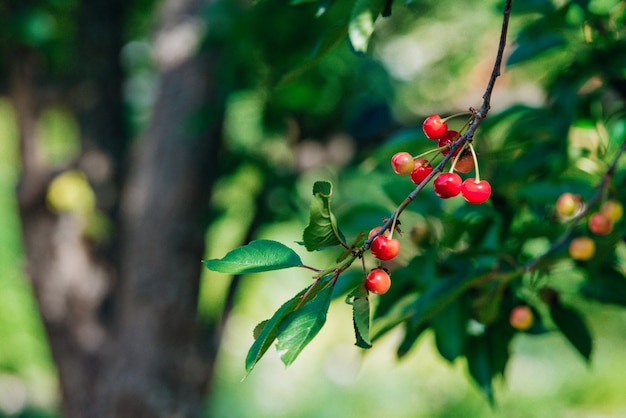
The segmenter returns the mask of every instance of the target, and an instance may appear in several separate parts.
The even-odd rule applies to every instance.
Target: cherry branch
[[[566,230],[551,245],[544,253],[524,265],[523,270],[527,272],[533,270],[551,254],[563,245],[583,219],[588,215],[591,210],[601,199],[605,190],[609,185],[612,177],[615,172],[618,163],[621,157],[626,151],[626,137],[624,140],[613,161],[604,174],[597,188],[597,192],[591,197],[580,212],[574,217]]]
[[[496,57],[490,78],[483,96],[483,102],[478,110],[472,110],[473,115],[469,124],[467,131],[455,141],[449,145],[449,152],[439,163],[433,170],[404,200],[397,208],[392,215],[383,225],[379,232],[366,240],[361,248],[362,251],[369,249],[373,240],[379,235],[383,234],[387,229],[391,228],[395,221],[406,208],[417,196],[430,181],[438,174],[442,172],[445,166],[456,153],[456,150],[463,146],[467,142],[472,140],[476,130],[486,117],[491,107],[491,98],[496,80],[501,74],[501,68],[507,36],[512,0],[507,0],[504,7],[502,24],[499,42]]]

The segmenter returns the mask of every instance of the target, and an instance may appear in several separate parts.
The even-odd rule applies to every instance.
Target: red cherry
[[[441,198],[445,199],[450,198],[456,196],[461,192],[462,180],[458,174],[454,173],[442,173],[435,179],[433,183],[435,194]]]
[[[454,167],[454,170],[461,173],[467,173],[471,171],[474,167],[474,160],[470,151],[466,151],[461,154]]]
[[[509,321],[512,327],[516,329],[524,331],[529,329],[532,325],[534,321],[534,315],[532,311],[529,306],[523,305],[514,307],[510,313]]]
[[[400,248],[400,244],[398,240],[394,238],[389,238],[383,235],[379,235],[372,241],[370,249],[372,253],[377,259],[385,261],[390,260],[396,257],[399,252]]]
[[[427,117],[423,123],[423,130],[428,139],[435,140],[440,138],[447,132],[448,128],[446,122],[438,115],[432,115]]]
[[[407,152],[397,152],[391,159],[391,164],[393,169],[396,174],[402,175],[406,175],[410,174],[413,170],[415,165],[412,155]]]
[[[429,161],[423,158],[415,159],[415,169],[411,172],[410,177],[413,183],[420,184],[433,170],[432,164],[430,165]]]
[[[449,145],[460,137],[458,132],[454,130],[450,130],[446,132],[445,132],[443,136],[438,140],[438,146],[439,148],[444,147]],[[446,156],[449,152],[449,149],[444,149],[446,150],[442,150],[442,154]],[[461,148],[460,147],[455,151],[454,156],[459,152]]]
[[[589,230],[596,235],[607,235],[612,232],[613,228],[613,221],[608,217],[604,214],[600,212],[594,212],[590,217],[588,223]]]
[[[464,199],[468,202],[474,204],[478,204],[483,203],[490,197],[491,191],[491,187],[488,181],[484,180],[477,182],[476,179],[471,179],[467,178],[463,183],[461,188],[461,192]]]
[[[373,293],[382,295],[388,291],[391,285],[391,280],[389,275],[383,268],[377,268],[370,271],[365,281],[365,285],[368,291]]]

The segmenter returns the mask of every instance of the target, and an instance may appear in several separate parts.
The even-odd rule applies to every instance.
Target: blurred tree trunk
[[[216,50],[197,50],[192,42],[204,36],[198,15],[206,2],[199,0],[165,0],[163,17],[157,32],[157,53],[164,52],[159,60],[160,80],[158,96],[147,131],[130,154],[124,125],[122,96],[123,76],[119,62],[124,24],[124,0],[82,1],[79,16],[79,49],[82,60],[77,83],[68,87],[81,128],[82,154],[76,165],[85,171],[95,192],[100,210],[107,214],[113,225],[113,238],[103,246],[86,239],[80,217],[73,213],[54,213],[46,203],[46,189],[60,168],[47,166],[38,153],[36,121],[43,102],[40,87],[41,69],[34,50],[12,55],[11,95],[17,114],[21,146],[22,168],[18,197],[28,272],[34,288],[60,380],[65,417],[142,417],[199,416],[213,370],[217,344],[202,341],[196,315],[208,202],[216,174],[216,161],[220,144],[224,99],[216,92],[214,79],[219,56]]]

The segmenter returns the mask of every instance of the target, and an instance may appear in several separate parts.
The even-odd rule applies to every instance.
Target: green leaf
[[[591,335],[584,321],[579,312],[571,308],[557,304],[550,307],[550,313],[554,322],[569,341],[587,361],[589,361],[592,349],[592,340]]]
[[[626,278],[620,273],[612,269],[599,272],[594,272],[594,275],[588,279],[587,283],[584,284],[581,289],[582,294],[588,297],[604,303],[611,303],[626,306]]]
[[[204,260],[204,262],[207,268],[213,271],[230,274],[241,274],[261,272],[302,266],[302,262],[299,256],[292,250],[279,242],[268,240],[255,240],[244,246],[232,250],[221,259]]]
[[[467,339],[466,328],[468,317],[462,298],[458,298],[434,315],[431,322],[435,335],[435,340],[438,351],[447,361],[452,362],[463,353],[465,344]]]
[[[279,87],[291,82],[311,68],[339,44],[346,34],[348,30],[348,26],[346,22],[341,22],[326,29],[306,60],[294,68],[282,77],[277,86]]]
[[[521,63],[537,57],[538,55],[543,54],[553,48],[565,45],[566,43],[562,36],[548,33],[543,33],[539,36],[529,36],[518,39],[518,44],[507,60],[506,65],[510,66],[512,65]]]
[[[493,394],[492,381],[493,371],[490,359],[490,351],[487,341],[483,336],[478,337],[471,337],[469,338],[466,350],[467,363],[470,374],[490,403],[493,404],[494,399]]]
[[[291,299],[283,304],[274,314],[270,319],[263,321],[256,326],[253,332],[255,340],[248,352],[245,365],[247,374],[249,374],[257,363],[269,348],[277,337],[279,333],[279,327],[288,315],[303,306],[314,298],[323,290],[327,288],[333,289],[328,286],[328,281],[319,281],[302,290]]]
[[[353,321],[356,338],[356,346],[363,348],[371,348],[370,329],[370,306],[368,293],[364,286],[360,285],[353,290],[346,298],[346,303],[352,305],[353,309]]]
[[[290,366],[300,353],[318,333],[325,323],[329,306],[332,298],[332,286],[328,286],[322,290],[311,300],[306,303],[300,308],[288,314],[279,325],[277,340],[277,350],[279,351],[281,359],[285,366]]]
[[[330,208],[330,198],[332,194],[332,183],[324,181],[317,181],[313,187],[313,193],[314,197],[311,203],[310,210],[310,220],[308,225],[303,232],[303,239],[305,247],[309,251],[314,251],[326,247],[338,245],[345,241],[336,224],[336,219]]]
[[[384,0],[357,0],[353,8],[351,13],[348,31],[350,43],[355,51],[359,53],[366,53],[370,38],[374,30],[374,25],[376,20],[383,9],[384,5]]]
[[[429,324],[423,323],[417,326],[413,326],[410,324],[406,324],[405,335],[403,339],[399,345],[397,349],[397,354],[398,358],[401,358],[407,354],[412,348],[419,337],[424,331],[428,329]]]

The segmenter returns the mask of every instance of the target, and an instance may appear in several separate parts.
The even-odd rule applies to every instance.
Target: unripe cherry
[[[510,314],[509,320],[512,327],[516,329],[524,331],[529,329],[532,325],[534,321],[534,315],[532,311],[528,306],[524,305],[520,305],[513,308]]]
[[[594,240],[588,237],[578,237],[571,240],[568,251],[572,259],[584,261],[591,259],[595,253],[595,244]]]
[[[413,170],[415,165],[412,155],[407,152],[397,152],[391,159],[391,164],[393,169],[396,174],[402,175],[406,175],[410,174]]]
[[[623,208],[622,204],[614,200],[607,200],[601,207],[599,211],[614,222],[618,221],[622,218],[623,214]]]

